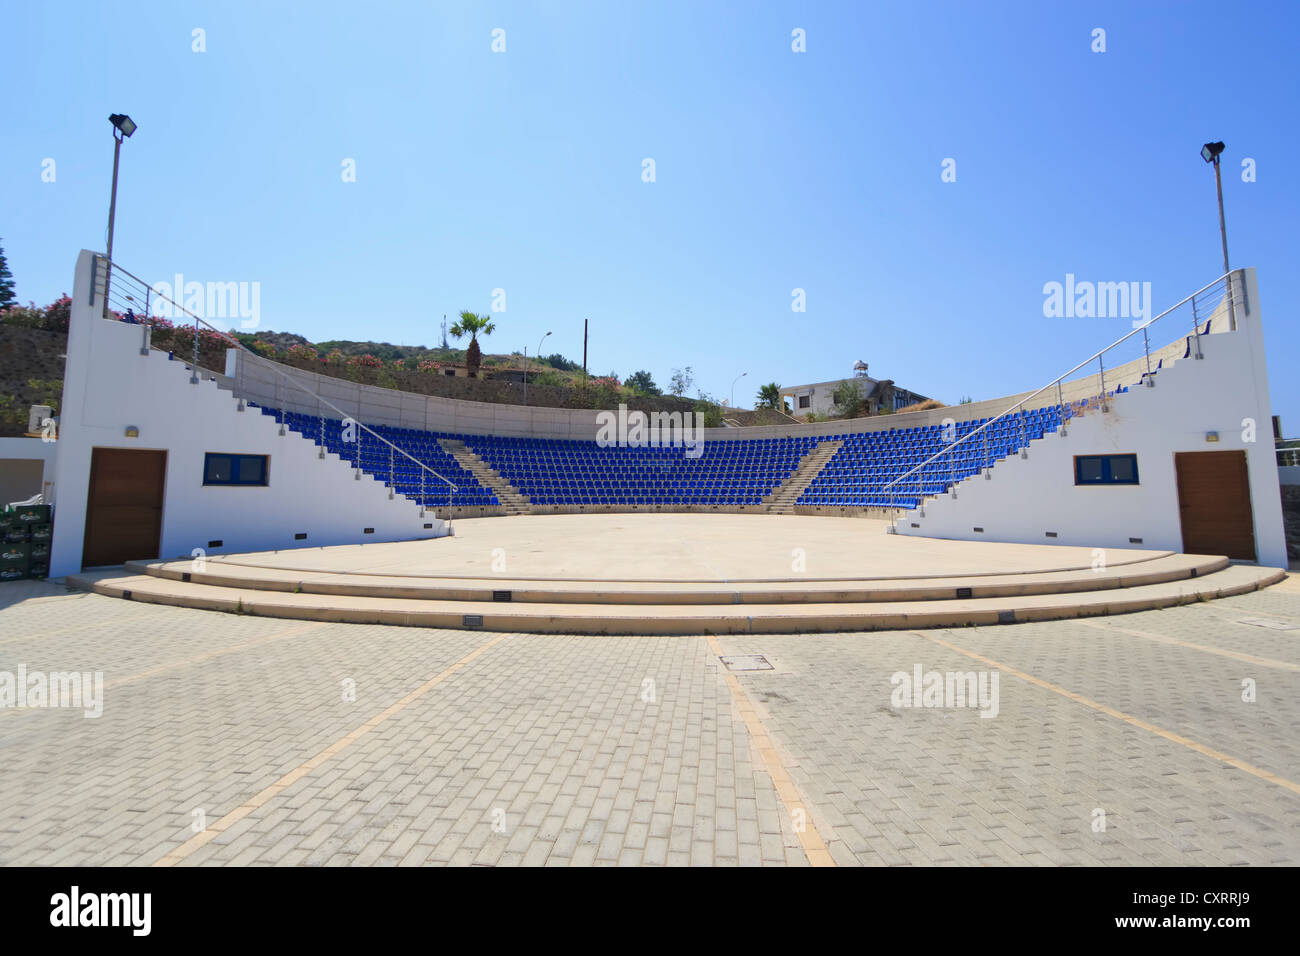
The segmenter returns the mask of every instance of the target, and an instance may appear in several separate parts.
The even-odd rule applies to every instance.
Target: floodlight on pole
[[[747,376],[747,372],[742,372],[733,382],[731,386],[729,401],[729,406],[734,408],[734,389],[737,382],[742,378]]]
[[[526,346],[524,347],[524,393],[523,400],[525,405],[527,405],[527,396],[528,370]],[[536,354],[540,358],[540,352],[543,341],[552,334],[549,330],[540,339]]]
[[[1215,173],[1224,270],[1229,310],[1230,330],[1236,330],[1235,304],[1229,260],[1220,165],[1220,157],[1225,148],[1224,141],[1203,144],[1200,155],[1207,164],[1213,164]]]
[[[121,144],[124,139],[130,137],[137,130],[137,125],[126,114],[111,114],[109,120],[114,128],[114,156],[106,253],[108,264],[105,281],[103,315],[107,317],[113,258],[113,249],[116,197]]]
[[[111,114],[109,119],[115,128],[120,132],[123,137],[128,137],[132,136],[137,127],[128,115],[122,114]]]

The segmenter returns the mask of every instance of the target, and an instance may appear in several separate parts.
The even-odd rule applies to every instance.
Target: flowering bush
[[[322,363],[334,366],[340,366],[345,364],[345,358],[340,350],[336,348],[330,351],[326,356],[321,359]]]
[[[318,358],[318,352],[313,346],[296,343],[289,347],[287,354],[289,358],[313,361]]]
[[[71,298],[65,294],[53,303],[43,308],[37,306],[32,301],[26,306],[11,306],[5,309],[0,309],[0,322],[8,325],[32,328],[61,333],[67,333],[69,325]]]
[[[69,327],[71,304],[71,297],[65,294],[45,309],[45,328],[51,331],[67,333]]]
[[[418,365],[418,371],[426,373],[435,373],[441,370],[441,366],[439,362],[425,360],[421,360]]]
[[[354,356],[346,361],[349,368],[383,368],[383,361],[370,354],[365,354],[360,356]]]

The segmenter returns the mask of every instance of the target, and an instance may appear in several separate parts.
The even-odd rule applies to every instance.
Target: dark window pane
[[[1102,478],[1102,459],[1098,457],[1087,457],[1078,459],[1078,481],[1083,482],[1100,482]]]
[[[226,455],[219,455],[209,454],[206,459],[205,476],[205,483],[228,483],[231,479],[231,457]]]
[[[1136,463],[1134,458],[1130,456],[1116,456],[1111,459],[1111,480],[1115,482],[1124,482],[1131,483],[1136,480]]]
[[[260,456],[245,456],[240,459],[238,482],[245,484],[263,484],[265,480],[265,459]]]

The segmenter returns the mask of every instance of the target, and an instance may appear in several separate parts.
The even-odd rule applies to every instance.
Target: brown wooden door
[[[1175,453],[1175,460],[1184,553],[1222,555],[1236,559],[1257,560],[1246,455],[1244,451],[1213,451],[1207,452]]]
[[[159,558],[162,507],[166,469],[166,451],[94,448],[92,458],[82,564],[87,567],[123,564],[127,560]]]

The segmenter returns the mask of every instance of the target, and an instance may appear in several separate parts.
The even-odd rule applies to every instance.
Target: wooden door
[[[1175,454],[1183,549],[1185,553],[1217,555],[1252,561],[1257,559],[1253,527],[1253,515],[1245,451],[1213,451]]]
[[[127,560],[159,558],[162,509],[166,469],[166,451],[95,448],[92,454],[82,565],[88,567],[123,564]]]

